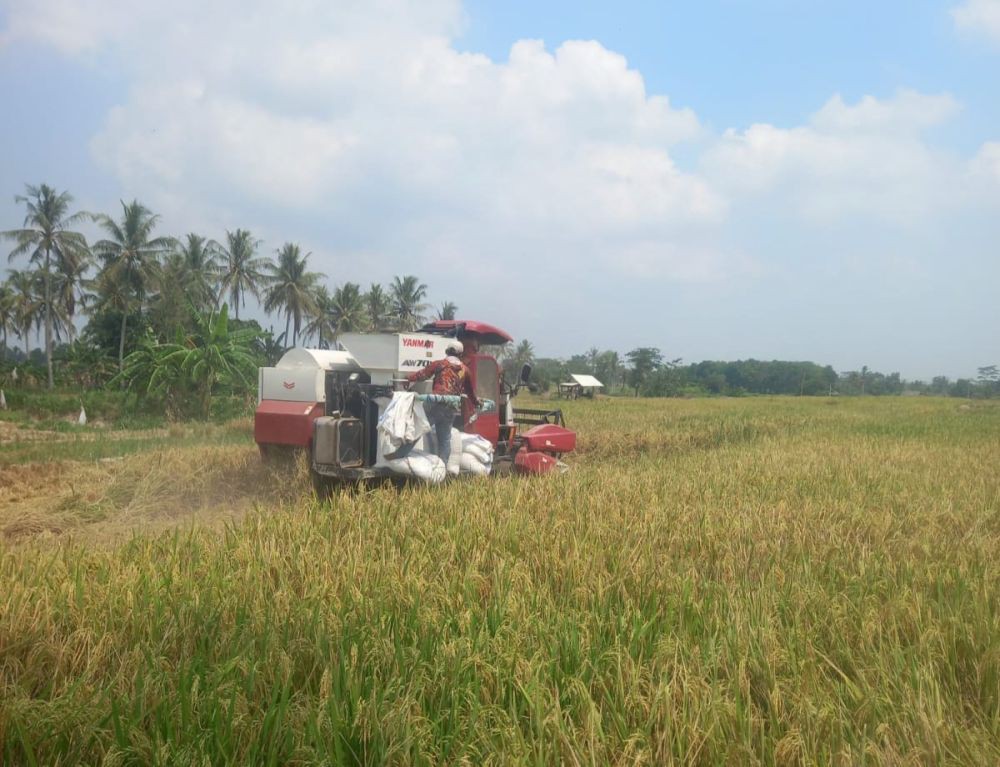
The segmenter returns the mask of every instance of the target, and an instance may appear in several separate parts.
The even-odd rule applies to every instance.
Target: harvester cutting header
[[[297,448],[308,450],[314,480],[358,481],[388,477],[415,477],[432,482],[442,481],[447,474],[516,472],[541,475],[557,468],[561,455],[575,448],[575,433],[565,427],[561,410],[516,409],[512,401],[520,388],[527,385],[531,366],[525,365],[517,382],[507,382],[495,357],[483,348],[511,342],[511,336],[490,324],[474,321],[441,320],[427,324],[417,332],[343,334],[339,341],[344,350],[292,349],[273,367],[259,368],[258,400],[254,429],[255,439],[264,458],[278,449]],[[431,393],[431,381],[410,384],[407,379],[446,356],[448,350],[461,349],[461,361],[468,373],[469,395],[460,399]],[[442,462],[433,453],[434,444],[424,409],[445,401],[457,409],[449,456]]]

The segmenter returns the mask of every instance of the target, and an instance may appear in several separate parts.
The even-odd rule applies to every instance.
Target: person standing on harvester
[[[473,390],[470,370],[460,358],[464,350],[463,344],[457,340],[449,341],[444,359],[433,362],[422,369],[407,376],[407,382],[416,382],[433,377],[432,394],[460,397],[464,394],[468,396],[474,408],[478,408],[479,403]],[[425,406],[425,413],[434,430],[436,438],[437,455],[446,463],[449,459],[451,447],[451,432],[455,418],[459,411],[458,405],[447,402],[427,402]]]

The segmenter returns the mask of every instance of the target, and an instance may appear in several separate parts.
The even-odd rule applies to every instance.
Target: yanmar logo
[[[286,390],[290,390],[294,389],[296,384],[295,381],[283,381],[282,385]]]
[[[430,339],[425,339],[409,338],[403,337],[402,342],[404,347],[429,348],[433,348],[434,342]]]

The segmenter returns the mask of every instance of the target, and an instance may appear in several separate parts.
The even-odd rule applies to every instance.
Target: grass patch
[[[135,393],[104,388],[84,391],[67,389],[46,390],[15,388],[4,391],[10,409],[0,412],[0,421],[30,424],[36,428],[61,429],[75,424],[82,405],[86,411],[89,422],[102,424],[106,428],[121,430],[148,429],[163,427],[166,423],[163,408],[155,402],[142,400]],[[212,421],[219,422],[252,417],[255,403],[252,398],[219,395],[212,398]]]
[[[994,764],[1000,762],[1000,486],[996,407],[959,411],[952,401],[843,401],[747,398],[738,400],[572,402],[565,408],[582,446],[566,476],[455,483],[441,488],[342,492],[322,506],[308,495],[302,468],[263,470],[248,449],[201,445],[130,457],[97,483],[91,497],[62,511],[96,508],[136,530],[124,544],[100,545],[77,538],[0,540],[0,760],[5,764],[188,764],[192,763],[289,764]],[[209,527],[188,514],[168,531],[147,529],[171,510],[223,506],[258,499],[243,522]]]
[[[28,463],[40,463],[70,461],[98,461],[119,458],[132,454],[173,447],[193,447],[205,445],[247,445],[252,443],[252,425],[247,421],[233,421],[222,424],[204,423],[175,424],[167,428],[136,432],[114,431],[69,425],[64,428],[45,430],[22,424],[19,430],[6,432],[8,439],[0,441],[0,467]]]

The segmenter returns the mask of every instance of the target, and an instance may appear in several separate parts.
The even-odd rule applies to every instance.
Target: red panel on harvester
[[[308,447],[311,443],[313,428],[313,421],[324,414],[323,403],[296,402],[269,400],[262,400],[256,409],[254,423],[254,437],[257,444],[286,445]]]
[[[533,474],[544,474],[550,472],[557,466],[558,462],[555,457],[539,452],[534,452],[522,449],[515,454],[514,461],[515,468],[522,473]]]
[[[551,453],[566,453],[574,450],[576,437],[575,432],[560,426],[552,424],[542,424],[533,427],[523,432],[522,436],[528,448],[535,451],[541,451]]]

